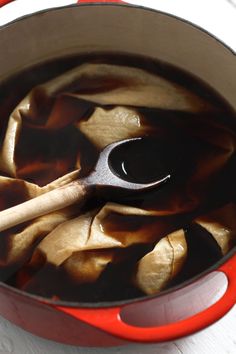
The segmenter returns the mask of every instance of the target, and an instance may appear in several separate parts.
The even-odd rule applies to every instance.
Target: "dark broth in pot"
[[[120,55],[100,54],[59,59],[21,72],[0,85],[0,145],[2,150],[11,114],[31,89],[85,63],[104,64],[141,69],[152,75],[160,77],[191,92],[210,107],[199,111],[130,105],[118,105],[137,112],[143,132],[142,139],[131,145],[124,151],[120,150],[111,155],[110,164],[117,174],[131,181],[145,183],[170,173],[171,180],[160,189],[128,197],[121,194],[94,195],[83,207],[67,211],[60,223],[67,222],[92,211],[94,220],[107,203],[123,205],[124,213],[111,208],[100,224],[102,232],[115,240],[114,245],[89,248],[74,252],[58,265],[50,261],[40,244],[53,230],[43,226],[29,242],[23,240],[32,236],[23,232],[33,226],[35,220],[0,233],[0,280],[28,292],[55,299],[90,302],[123,300],[146,295],[137,275],[140,260],[152,252],[161,240],[181,228],[186,242],[186,253],[181,260],[181,267],[169,277],[159,290],[166,289],[193,277],[217,262],[235,245],[236,235],[235,223],[228,219],[236,212],[235,201],[235,186],[236,164],[234,147],[228,154],[229,145],[235,143],[235,113],[221,97],[212,89],[188,74],[168,65],[145,58]],[[22,109],[20,113],[23,123],[16,144],[14,160],[17,167],[15,176],[0,166],[0,211],[31,198],[34,186],[40,189],[57,179],[77,169],[79,160],[80,176],[87,175],[95,165],[100,148],[91,140],[82,123],[87,122],[97,109],[102,114],[113,114],[116,105],[109,103],[105,104],[93,101],[90,95],[102,94],[102,85],[105,91],[113,91],[124,84],[121,79],[108,78],[103,82],[81,76],[80,81],[72,81],[66,90],[73,94],[68,98],[63,90],[58,93],[58,100],[52,95],[47,101],[39,89],[35,95],[38,117],[35,122]],[[52,128],[44,121],[54,108],[60,110],[60,104],[68,110],[63,113],[69,121]],[[214,225],[231,235],[229,239],[217,238],[219,228],[214,235]],[[126,207],[144,210],[141,218],[136,212],[127,211]],[[102,269],[95,278],[92,273],[96,268]],[[14,248],[24,247],[24,241],[28,246],[20,252]],[[70,105],[62,104],[61,98],[70,101]],[[223,162],[217,167],[217,157]],[[33,184],[25,188],[25,181]],[[79,91],[79,104],[75,97]],[[212,158],[215,164],[207,163]],[[219,224],[216,219],[219,213]]]

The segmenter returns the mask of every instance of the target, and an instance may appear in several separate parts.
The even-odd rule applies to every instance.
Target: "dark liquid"
[[[146,209],[165,208],[166,202],[185,192],[184,186],[196,172],[195,159],[207,152],[207,145],[202,141],[200,146],[197,138],[188,134],[188,130],[181,124],[183,117],[190,127],[197,114],[164,110],[151,110],[147,107],[143,107],[138,110],[143,114],[143,119],[154,120],[158,115],[158,129],[162,131],[156,139],[154,132],[133,143],[114,150],[109,161],[111,168],[121,177],[133,182],[146,183],[171,175],[171,183],[158,190],[126,198],[118,193],[91,199],[83,208],[83,212],[102,205],[107,201],[114,201]],[[27,264],[35,247],[43,235],[31,247],[25,257],[9,267],[1,267],[0,276],[6,283],[36,294],[57,299],[88,302],[121,300],[145,295],[134,286],[131,280],[135,265],[140,258],[153,249],[158,239],[145,245],[141,244],[117,251],[123,261],[108,266],[95,283],[78,285],[65,271],[63,267],[56,268],[51,264],[46,263],[43,254],[34,268]],[[86,175],[94,168],[98,155],[98,150],[71,124],[64,129],[46,132],[28,127],[23,127],[17,150],[16,160],[19,171],[18,177],[42,186],[75,169],[78,150],[84,152],[81,156],[81,175]],[[176,285],[198,274],[217,262],[222,256],[218,245],[210,235],[192,223],[194,217],[214,208],[235,200],[234,182],[236,177],[235,156],[233,156],[227,165],[212,179],[207,192],[196,194],[203,202],[194,206],[194,200],[189,200],[187,211],[159,217],[168,232],[181,228],[185,228],[188,247],[188,256],[185,267],[169,286]],[[10,113],[31,88],[56,76],[68,69],[92,58],[81,57],[63,59],[27,70],[1,84],[0,89],[0,137],[2,142]],[[227,104],[211,90],[185,73],[162,63],[157,63],[145,58],[106,55],[91,59],[95,62],[108,62],[139,67],[171,79],[194,91],[200,96],[205,98],[217,108],[215,118],[221,123],[235,129],[235,115]],[[142,225],[132,216],[126,218],[126,225],[121,223],[118,216],[111,214],[105,227],[111,236],[123,230],[138,230],[153,227],[153,217],[143,218]],[[0,197],[0,205],[2,209],[21,202],[25,196],[15,196],[13,191],[3,187]],[[1,249],[0,258],[4,259],[11,245],[11,235],[13,230],[1,233],[0,244]],[[204,118],[212,118],[210,113]]]
[[[162,141],[151,138],[141,138],[141,139],[125,144],[115,149],[110,155],[110,165],[115,174],[126,180],[138,183],[148,183],[162,179],[171,174],[175,168],[176,162],[174,159],[177,151],[170,151],[171,146],[164,140]]]

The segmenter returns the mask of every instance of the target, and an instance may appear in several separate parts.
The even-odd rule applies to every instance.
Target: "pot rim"
[[[41,302],[51,306],[60,306],[70,308],[87,308],[92,309],[118,307],[133,303],[143,302],[144,301],[162,297],[174,292],[194,283],[213,271],[217,271],[220,266],[226,263],[236,254],[236,245],[230,251],[214,264],[202,272],[183,282],[153,295],[146,295],[131,299],[115,301],[94,302],[82,302],[70,301],[56,300],[30,293],[19,289],[0,281],[0,288],[4,288],[7,290],[27,298]],[[78,7],[102,6],[134,8],[149,12],[158,13],[184,23],[204,33],[212,38],[230,52],[231,54],[236,56],[236,51],[221,39],[217,37],[212,33],[200,26],[188,20],[175,15],[160,10],[147,7],[140,5],[125,3],[103,2],[99,2],[71,4],[52,8],[45,9],[21,16],[1,26],[0,27],[0,36],[2,30],[28,18],[50,12],[57,12],[69,8]],[[232,108],[230,104],[228,105]]]
[[[0,25],[0,31],[5,28],[25,19],[29,17],[36,16],[40,15],[44,13],[62,11],[67,8],[88,7],[102,6],[117,7],[123,7],[140,9],[144,11],[158,13],[175,19],[197,29],[202,32],[208,35],[214,39],[222,45],[233,54],[236,55],[236,51],[228,44],[224,40],[219,38],[211,32],[197,24],[190,21],[190,20],[164,11],[142,5],[133,4],[127,3],[121,3],[109,2],[109,0],[106,2],[99,2],[99,0],[97,2],[85,3],[85,2],[74,4],[74,3],[67,5],[43,9],[32,13],[23,15],[3,25]]]

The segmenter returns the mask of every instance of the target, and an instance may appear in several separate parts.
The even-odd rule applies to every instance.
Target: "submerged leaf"
[[[152,251],[144,256],[138,263],[136,271],[134,278],[134,282],[136,285],[138,287],[147,294],[154,294],[158,292],[165,287],[172,278],[180,271],[184,264],[187,254],[187,244],[185,238],[184,231],[181,229],[170,234],[160,240]]]
[[[130,108],[122,107],[116,107],[112,109],[106,110],[103,108],[98,107],[90,117],[87,121],[82,121],[77,124],[81,132],[97,147],[101,150],[107,145],[113,142],[129,138],[143,136],[150,130],[150,126],[148,127],[141,123],[141,115],[135,110]]]
[[[224,255],[231,249],[233,245],[236,241],[236,206],[233,202],[222,207],[207,214],[197,218],[195,222],[200,225],[208,231],[214,238],[220,247],[222,251],[223,255]]]

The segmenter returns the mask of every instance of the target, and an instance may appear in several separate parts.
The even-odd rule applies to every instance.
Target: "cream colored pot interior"
[[[213,87],[236,109],[236,55],[210,35],[187,23],[173,17],[154,11],[136,7],[115,5],[80,5],[43,12],[19,20],[0,29],[0,79],[2,80],[16,72],[33,64],[66,55],[107,51],[111,53],[121,52],[131,54],[138,54],[161,60],[181,68],[195,75]]]

